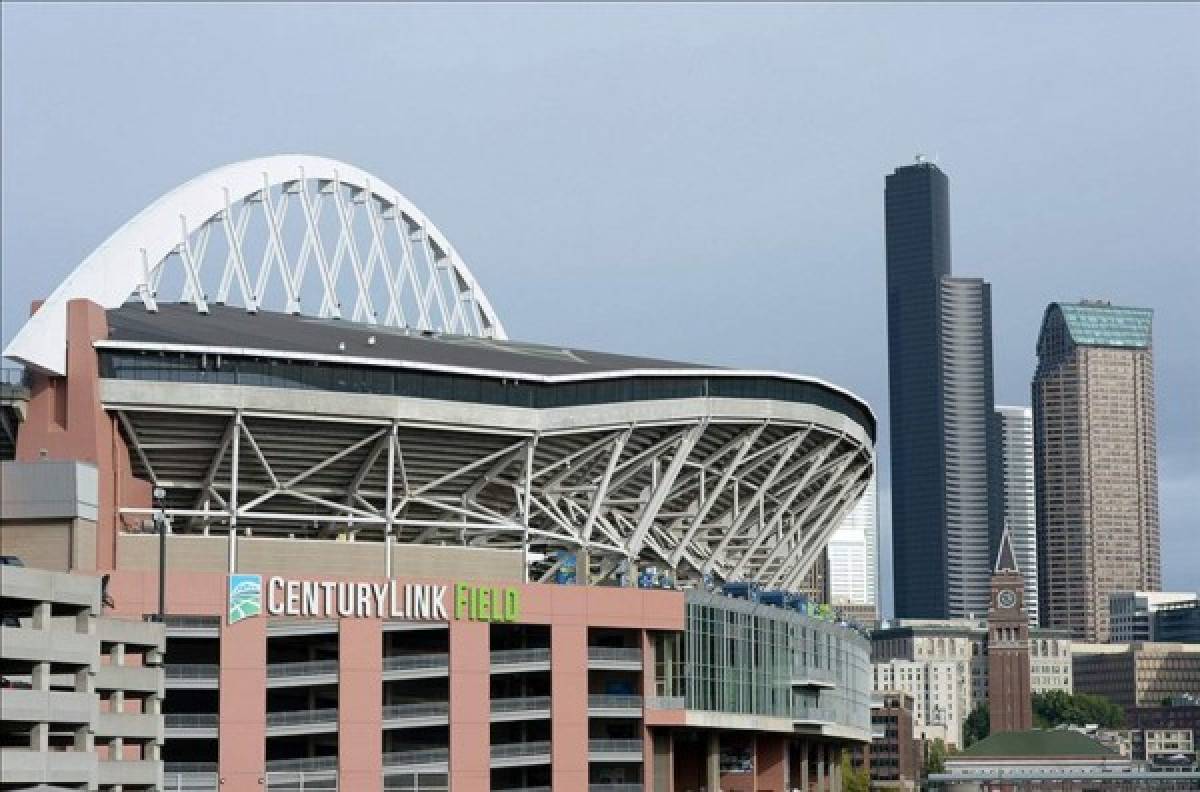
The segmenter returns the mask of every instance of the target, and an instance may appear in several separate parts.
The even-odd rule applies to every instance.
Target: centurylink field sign
[[[228,620],[230,624],[264,613],[275,616],[323,618],[376,618],[415,621],[433,621],[466,620],[496,622],[512,622],[518,619],[520,611],[520,590],[515,588],[484,586],[462,583],[447,585],[404,583],[396,580],[377,582],[293,580],[278,576],[269,577],[264,588],[262,576],[247,574],[228,575]]]

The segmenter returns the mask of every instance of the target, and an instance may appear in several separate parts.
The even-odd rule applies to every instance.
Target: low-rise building
[[[1145,642],[1156,640],[1154,632],[1154,618],[1159,609],[1168,605],[1184,602],[1193,602],[1197,600],[1197,592],[1121,591],[1111,593],[1109,599],[1111,634],[1108,642],[1115,643]]]
[[[1181,601],[1160,606],[1154,615],[1153,624],[1153,640],[1159,642],[1200,643],[1200,600]]]
[[[1076,643],[1071,646],[1075,691],[1104,696],[1125,709],[1127,713],[1134,708],[1159,706],[1174,696],[1200,690],[1200,645],[1176,643],[1146,643],[1126,644],[1096,644]]]
[[[1189,729],[1145,729],[1142,736],[1143,755],[1137,757],[1154,765],[1171,766],[1194,766],[1196,758],[1193,731]]]
[[[911,695],[900,691],[882,691],[876,695],[872,708],[872,739],[868,751],[868,765],[872,788],[883,790],[916,790],[922,769],[922,741],[913,733],[914,701]]]
[[[0,633],[0,664],[3,670],[3,690],[0,696],[0,720],[3,724],[3,747],[0,751],[0,788],[157,790],[163,788],[163,766],[160,753],[165,738],[162,709],[164,630],[161,624],[103,618],[100,578],[6,565],[0,567],[0,609],[4,614]]]

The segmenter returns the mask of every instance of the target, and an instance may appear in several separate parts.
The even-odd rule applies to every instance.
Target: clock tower
[[[1029,623],[1025,609],[1023,579],[1015,559],[1007,526],[1002,536],[991,582],[991,597],[988,616],[988,678],[991,733],[1025,731],[1032,728]]]

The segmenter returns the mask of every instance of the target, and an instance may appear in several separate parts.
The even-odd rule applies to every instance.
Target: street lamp
[[[158,605],[157,620],[161,623],[165,621],[165,579],[166,557],[166,530],[167,522],[164,511],[163,501],[166,495],[165,488],[155,486],[153,490],[154,512],[154,519],[159,537],[158,591]]]

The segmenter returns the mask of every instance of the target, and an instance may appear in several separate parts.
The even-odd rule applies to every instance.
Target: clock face
[[[1017,600],[1015,592],[1008,589],[1002,589],[997,596],[997,605],[1001,608],[1007,609],[1015,607]]]

